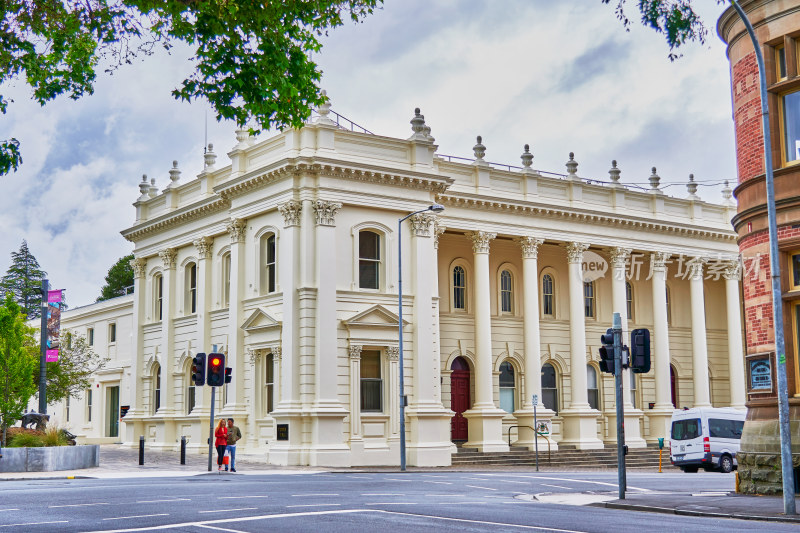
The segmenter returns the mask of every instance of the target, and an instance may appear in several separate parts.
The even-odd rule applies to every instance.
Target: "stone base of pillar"
[[[302,411],[299,407],[286,407],[282,409],[280,405],[271,414],[275,421],[277,433],[277,425],[288,424],[288,440],[275,440],[269,443],[269,449],[267,453],[267,462],[270,464],[283,466],[296,465],[307,465],[306,452],[302,445],[302,439],[304,422]]]
[[[493,406],[487,406],[485,407],[475,407],[463,413],[463,415],[468,421],[468,441],[461,446],[464,448],[476,448],[482,452],[502,452],[510,450],[508,444],[503,439],[502,420],[508,413]]]
[[[563,424],[562,437],[558,444],[563,448],[588,449],[604,449],[604,443],[598,438],[597,421],[601,412],[591,409],[567,409],[559,413],[563,420]]]
[[[534,440],[534,431],[530,428],[534,427],[534,419],[533,408],[517,410],[513,413],[519,426],[518,430],[518,437],[516,441],[512,441],[512,445],[516,447],[525,447],[532,451],[536,449],[536,443]],[[558,445],[552,438],[539,435],[538,440],[539,451],[546,451],[549,445],[550,451],[558,451]],[[536,420],[540,424],[544,421],[550,421],[557,414],[550,409],[537,407],[536,414]]]
[[[144,434],[144,426],[142,417],[135,413],[129,411],[122,420],[122,425],[123,427],[120,433],[123,438],[123,446],[128,447],[139,447],[139,437]]]
[[[344,419],[349,413],[337,403],[318,403],[311,407],[310,426],[312,438],[311,444],[308,450],[308,466],[326,466],[347,467],[351,466],[351,454],[349,446],[344,442]]]
[[[450,466],[452,456],[450,434],[450,421],[454,413],[444,408],[440,405],[413,405],[406,409],[406,414],[408,418],[408,440],[406,444],[406,461],[411,466]]]
[[[625,443],[631,448],[643,448],[647,446],[647,442],[641,434],[641,421],[644,415],[641,410],[631,408],[624,411],[624,419]],[[609,446],[616,446],[617,440],[617,432],[616,411],[606,412],[607,424],[607,438],[604,443]]]
[[[665,448],[668,444],[670,433],[670,427],[672,414],[674,410],[673,406],[663,407],[656,406],[655,408],[646,412],[649,423],[649,431],[645,438],[648,443],[658,443],[658,438],[665,438]]]

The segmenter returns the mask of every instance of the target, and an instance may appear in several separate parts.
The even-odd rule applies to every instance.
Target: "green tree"
[[[173,93],[176,98],[186,100],[206,98],[215,109],[217,119],[233,119],[242,127],[253,117],[260,128],[299,126],[310,116],[311,107],[323,103],[319,87],[320,71],[308,55],[321,49],[320,37],[347,20],[360,21],[380,4],[383,0],[316,0],[312,1],[176,0],[10,0],[2,3],[0,51],[0,85],[22,80],[32,88],[33,99],[42,105],[63,93],[73,100],[92,93],[99,64],[109,72],[142,56],[150,55],[159,46],[169,49],[179,41],[194,48],[194,70]],[[22,160],[17,138],[0,141],[0,175],[17,169]],[[0,112],[5,113],[9,102],[0,95]]]
[[[4,296],[8,291],[13,295],[13,299],[19,304],[28,319],[36,318],[41,316],[41,302],[42,296],[40,291],[42,280],[46,278],[47,273],[41,269],[39,263],[28,248],[27,242],[23,240],[19,250],[11,253],[12,263],[0,281],[0,295]]]
[[[94,373],[101,369],[109,362],[110,358],[103,358],[92,350],[85,337],[67,330],[61,333],[58,362],[47,362],[47,387],[46,394],[48,404],[56,403],[69,397],[77,397],[83,391],[91,386],[91,378]],[[39,374],[38,367],[31,376],[38,384]]]
[[[127,294],[129,287],[131,292],[133,291],[132,287],[134,284],[134,273],[130,261],[134,259],[134,255],[132,253],[119,259],[109,270],[105,278],[106,283],[101,289],[101,294],[96,301],[101,301],[110,299],[118,296]]]
[[[34,330],[26,325],[26,320],[23,309],[16,303],[11,295],[7,294],[0,307],[0,425],[2,429],[2,441],[5,446],[7,427],[14,424],[22,415],[31,397],[36,393],[37,383],[34,376],[38,376],[38,346],[33,336]]]

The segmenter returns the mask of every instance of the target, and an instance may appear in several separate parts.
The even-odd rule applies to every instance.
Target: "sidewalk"
[[[790,517],[783,514],[783,500],[781,496],[756,496],[731,493],[689,493],[655,492],[626,494],[626,499],[594,503],[592,506],[614,509],[704,517],[784,522],[800,524],[800,514]],[[796,507],[800,510],[800,497],[796,501]]]

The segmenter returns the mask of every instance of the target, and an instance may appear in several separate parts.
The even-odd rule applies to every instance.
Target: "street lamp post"
[[[406,448],[405,425],[405,416],[406,398],[404,392],[404,360],[403,337],[403,305],[402,264],[402,223],[409,218],[414,215],[428,211],[438,213],[444,211],[444,206],[435,202],[427,208],[413,212],[398,220],[398,313],[399,321],[398,325],[399,341],[399,377],[400,423],[400,461],[401,471],[406,471]]]

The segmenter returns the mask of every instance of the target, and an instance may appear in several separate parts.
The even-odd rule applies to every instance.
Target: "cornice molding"
[[[122,236],[127,240],[134,242],[151,233],[194,220],[229,208],[230,204],[227,200],[212,197],[200,201],[193,204],[168,213],[163,214],[156,217],[143,223],[121,231]]]

